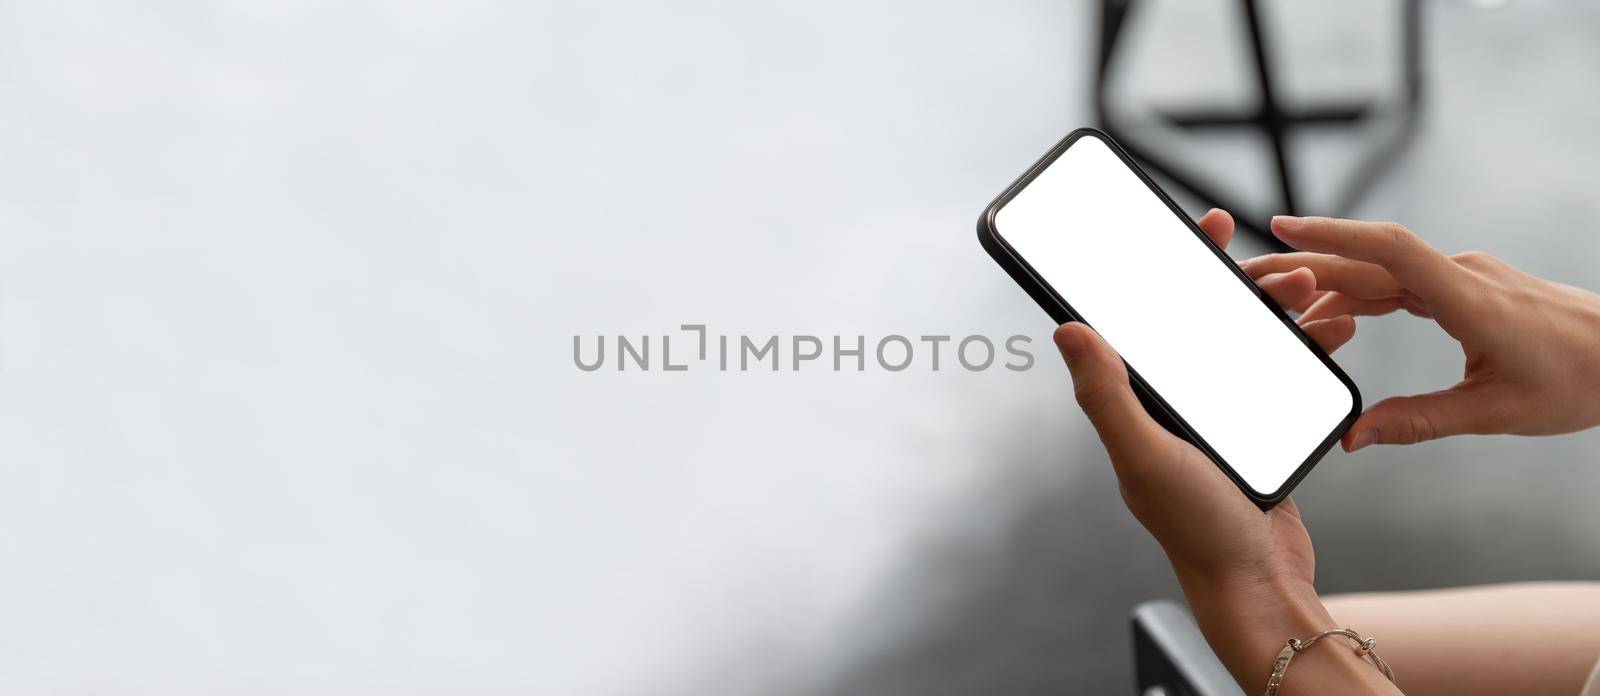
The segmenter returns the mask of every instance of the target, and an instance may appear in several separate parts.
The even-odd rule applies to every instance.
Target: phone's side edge
[[[1110,137],[1097,129],[1084,127],[1076,129],[1060,141],[989,204],[977,221],[977,235],[981,246],[990,256],[1046,313],[1058,325],[1074,321],[1084,321],[1068,305],[1057,299],[1050,289],[1026,266],[999,234],[995,224],[996,215],[1006,203],[1079,138],[1087,134],[1105,140]],[[1147,412],[1165,429],[1180,438],[1208,450],[1182,421],[1132,368],[1124,363],[1129,372],[1131,387]],[[1222,465],[1221,469],[1252,499],[1257,499],[1229,467]]]

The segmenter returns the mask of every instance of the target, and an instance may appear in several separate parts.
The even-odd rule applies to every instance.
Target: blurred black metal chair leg
[[[1092,97],[1099,126],[1150,169],[1207,204],[1234,212],[1240,229],[1275,250],[1286,248],[1261,223],[1269,213],[1308,214],[1296,178],[1297,169],[1287,141],[1294,130],[1306,127],[1356,127],[1377,116],[1374,101],[1332,103],[1288,110],[1279,102],[1267,33],[1263,27],[1257,0],[1239,0],[1247,28],[1260,103],[1253,109],[1241,109],[1210,105],[1168,108],[1157,112],[1160,119],[1184,131],[1231,128],[1244,128],[1261,132],[1270,146],[1277,176],[1277,208],[1264,212],[1226,195],[1206,182],[1206,178],[1147,148],[1131,135],[1133,128],[1114,119],[1109,103],[1110,73],[1123,32],[1137,0],[1102,0],[1100,42]],[[1413,137],[1422,101],[1421,37],[1421,0],[1401,0],[1402,92],[1394,133],[1361,159],[1349,183],[1338,193],[1332,206],[1323,213],[1339,216],[1347,215],[1369,191],[1376,178],[1393,164]]]

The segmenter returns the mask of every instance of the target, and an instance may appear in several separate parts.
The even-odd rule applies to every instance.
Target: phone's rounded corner
[[[1354,423],[1355,421],[1363,411],[1363,398],[1358,386],[1346,376],[1347,378],[1345,383],[1350,395],[1351,403],[1351,408],[1346,421],[1341,428],[1339,435],[1342,436],[1344,430]]]
[[[1352,411],[1299,467],[1271,493],[1262,493],[1241,477],[1236,479],[1242,492],[1264,511],[1268,511],[1280,504],[1290,496],[1291,492],[1301,484],[1315,467],[1336,444],[1361,412],[1361,397],[1353,382],[1350,386],[1352,398]]]
[[[1094,137],[1110,147],[1116,147],[1108,134],[1094,127],[1084,126],[1075,129],[1063,138],[1031,167],[985,207],[978,219],[976,228],[978,237],[983,247],[998,259],[1005,252],[1003,239],[999,231],[998,218],[1000,212],[1022,188],[1033,181],[1043,169],[1060,157],[1073,143],[1085,136]]]
[[[1015,262],[1009,258],[1009,255],[1002,243],[995,225],[995,219],[1001,203],[997,201],[988,205],[978,220],[976,234],[981,248],[994,260],[1011,273],[1011,267]]]
[[[1242,477],[1238,479],[1241,491],[1264,512],[1269,511],[1287,499],[1295,488],[1299,485],[1310,472],[1316,461],[1321,459],[1320,455],[1314,455],[1309,462],[1293,473],[1279,485],[1277,489],[1269,493],[1263,493],[1247,482]],[[1320,451],[1325,454],[1326,448]]]
[[[1290,486],[1286,485],[1285,487],[1275,494],[1270,496],[1264,496],[1256,492],[1252,489],[1246,491],[1247,495],[1256,506],[1264,512],[1269,512],[1288,498]]]
[[[1105,132],[1099,128],[1092,126],[1081,126],[1070,132],[1064,141],[1069,143],[1085,136],[1094,137],[1104,142],[1108,143],[1113,142],[1110,136]]]
[[[976,230],[979,241],[987,250],[995,241],[998,234],[995,222],[1001,203],[999,198],[986,206],[977,221]]]
[[[1326,448],[1320,451],[1324,456],[1334,443],[1338,442],[1353,425],[1362,413],[1364,406],[1363,398],[1358,386],[1342,369],[1335,369],[1334,372],[1347,389],[1350,400],[1350,409],[1330,434]],[[1332,364],[1331,358],[1328,362]]]

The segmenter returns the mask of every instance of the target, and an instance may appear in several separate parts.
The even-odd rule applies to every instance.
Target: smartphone
[[[1068,135],[990,204],[978,222],[979,239],[986,250],[1058,324],[1076,320],[1094,327],[1125,360],[1132,385],[1148,412],[1170,431],[1196,445],[1265,511],[1283,500],[1359,416],[1362,400],[1354,383],[1104,132],[1084,127]]]

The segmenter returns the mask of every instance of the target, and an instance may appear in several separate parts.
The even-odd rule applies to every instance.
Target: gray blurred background
[[[433,2],[8,3],[0,7],[0,632],[0,684],[12,694],[1077,694],[1132,690],[1126,612],[1139,600],[1178,594],[1164,558],[1123,509],[1105,459],[1050,352],[1048,319],[977,248],[972,225],[983,204],[1068,130],[1086,123],[1096,20],[1092,2]],[[1400,219],[1448,252],[1482,248],[1539,275],[1600,288],[1600,6],[1545,0],[1492,9],[1430,1],[1424,23],[1429,90],[1418,138],[1360,207],[1360,217]],[[1550,439],[1474,438],[1329,456],[1296,493],[1318,547],[1320,589],[1333,592],[1600,576],[1600,432]],[[707,323],[716,334],[1030,334],[1039,364],[1030,371],[582,373],[571,364],[572,335],[670,333],[681,323]],[[1133,113],[1174,100],[1253,100],[1237,8],[1231,0],[1150,0],[1128,28],[1116,100]],[[1393,92],[1397,17],[1392,1],[1264,2],[1288,101]],[[1460,352],[1431,325],[1404,316],[1367,321],[1338,358],[1369,399],[1443,386],[1459,376]],[[1151,142],[1241,196],[1270,201],[1270,170],[1258,137],[1183,137],[1150,129]],[[1374,135],[1357,129],[1295,140],[1313,213]]]

